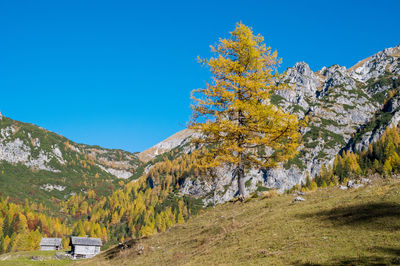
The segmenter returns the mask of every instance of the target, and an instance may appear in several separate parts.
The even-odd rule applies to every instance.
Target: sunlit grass
[[[133,247],[123,250],[116,248],[104,252],[96,258],[79,263],[99,265],[125,265],[129,264],[144,265],[205,265],[214,264],[237,265],[250,264],[273,265],[310,265],[314,264],[331,265],[387,264],[400,263],[400,184],[398,180],[382,181],[377,180],[373,185],[356,190],[343,191],[336,188],[320,190],[305,195],[306,202],[292,203],[293,195],[286,195],[262,199],[253,199],[245,203],[231,202],[206,210],[196,217],[181,225],[177,225],[168,231],[136,242],[132,241],[125,244]]]
[[[0,265],[17,265],[15,266],[24,265],[64,265],[71,264],[73,261],[69,259],[58,259],[55,255],[56,253],[60,254],[64,253],[61,251],[27,251],[23,252],[12,252],[4,254],[0,256]]]

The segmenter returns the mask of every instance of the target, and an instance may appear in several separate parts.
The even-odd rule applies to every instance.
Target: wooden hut
[[[60,250],[63,248],[62,243],[62,239],[60,238],[42,238],[40,244],[40,250]]]
[[[70,242],[71,250],[71,254],[75,259],[80,258],[90,258],[100,253],[100,248],[102,245],[101,239],[97,238],[81,237],[71,237]]]

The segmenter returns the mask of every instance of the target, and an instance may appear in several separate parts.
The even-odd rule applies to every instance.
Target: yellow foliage
[[[392,171],[392,167],[390,161],[391,160],[386,160],[383,166],[383,170],[382,168],[384,174],[386,175],[390,175]]]
[[[270,98],[276,91],[289,88],[282,83],[278,84],[274,81],[280,77],[276,70],[279,62],[276,51],[271,53],[271,48],[264,45],[262,36],[253,34],[252,29],[239,22],[229,39],[221,39],[216,47],[210,47],[216,56],[209,59],[198,59],[201,63],[208,66],[213,76],[213,82],[205,87],[192,91],[192,98],[194,102],[192,106],[193,114],[189,127],[202,133],[202,137],[194,139],[194,143],[209,145],[209,149],[204,154],[205,159],[200,166],[208,168],[218,166],[224,163],[234,164],[241,173],[244,167],[274,167],[279,162],[287,160],[296,154],[300,138],[298,130],[301,124],[295,115],[285,112],[270,102]],[[269,147],[273,152],[266,152],[264,147]]]
[[[311,181],[311,186],[310,190],[313,191],[317,189],[318,187],[317,183],[315,181]]]
[[[274,79],[279,77],[275,70],[279,62],[276,52],[271,53],[271,48],[262,43],[264,38],[259,35],[255,36],[250,28],[238,22],[235,30],[231,34],[231,39],[221,39],[219,45],[211,50],[218,55],[208,60],[199,59],[202,63],[209,66],[214,77],[213,84],[207,84],[206,88],[193,91],[193,118],[190,124],[190,128],[201,131],[205,137],[196,140],[196,142],[218,144],[211,151],[215,158],[209,162],[213,167],[223,162],[240,163],[244,160],[250,164],[266,167],[275,166],[277,162],[287,159],[294,155],[298,146],[299,132],[298,134],[299,123],[296,116],[285,112],[270,103],[269,98],[276,91],[287,87],[282,84],[275,84]],[[258,156],[256,148],[266,146],[273,148],[275,153],[269,156]]]
[[[153,234],[153,228],[150,228],[152,227],[145,225],[147,226],[143,226],[139,232],[139,236],[142,237],[148,236],[152,234]]]

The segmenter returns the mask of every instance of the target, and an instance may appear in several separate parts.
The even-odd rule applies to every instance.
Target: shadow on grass
[[[317,218],[329,221],[335,226],[354,226],[356,227],[361,226],[366,229],[375,230],[387,230],[391,231],[400,229],[400,203],[384,202],[382,203],[365,203],[348,206],[337,207],[329,210],[320,211],[312,213],[299,214],[297,217],[304,218]]]
[[[361,256],[355,257],[337,257],[333,259],[327,263],[321,264],[309,262],[302,262],[298,261],[293,263],[293,265],[303,266],[330,265],[328,266],[339,265],[345,265],[350,266],[357,265],[400,265],[400,248],[389,248],[375,247],[374,250],[380,255]]]

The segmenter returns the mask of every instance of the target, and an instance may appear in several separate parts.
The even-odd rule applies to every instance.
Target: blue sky
[[[131,151],[142,151],[184,128],[190,116],[190,90],[204,86],[210,74],[195,61],[197,56],[210,57],[209,46],[233,30],[236,22],[241,21],[265,37],[266,43],[274,49],[283,60],[281,71],[299,61],[306,61],[314,71],[336,63],[350,68],[358,61],[387,47],[391,47],[400,43],[400,1],[233,1],[84,1],[39,1],[0,0],[0,109],[3,114],[13,119],[36,124],[63,135],[77,142],[100,145],[109,148],[119,148]]]

